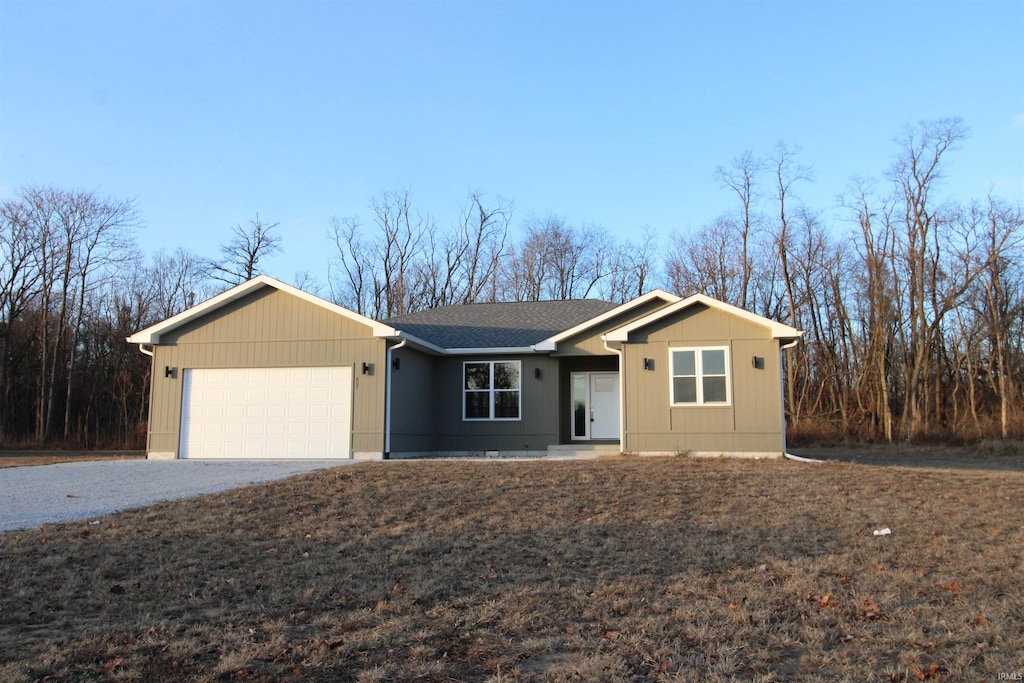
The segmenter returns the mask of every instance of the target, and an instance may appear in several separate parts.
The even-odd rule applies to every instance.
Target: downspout
[[[605,349],[618,356],[619,362],[619,379],[620,383],[619,390],[619,425],[620,453],[624,452],[625,442],[625,398],[626,394],[624,384],[624,371],[623,356],[621,348],[615,349],[608,345],[607,335],[602,335],[601,339]]]
[[[138,343],[139,351],[151,358],[151,363],[149,385],[149,415],[147,420],[146,451],[148,460],[151,444],[151,432],[150,425],[152,417],[152,406],[154,387],[153,377],[155,369],[155,352],[152,344]]]
[[[795,347],[799,343],[800,339],[798,338],[788,343],[780,345],[780,385],[781,399],[780,403],[781,407],[782,445],[782,454],[785,458],[802,462],[812,462],[817,463],[823,461],[796,456],[788,453],[788,448],[786,438],[785,393],[785,371],[784,367],[786,360],[785,350]]]
[[[384,434],[384,451],[382,455],[382,459],[390,459],[391,447],[391,424],[392,402],[392,377],[394,369],[392,363],[392,352],[405,347],[407,343],[407,339],[402,339],[402,341],[396,345],[388,347],[386,353],[386,386],[385,390],[386,396]]]

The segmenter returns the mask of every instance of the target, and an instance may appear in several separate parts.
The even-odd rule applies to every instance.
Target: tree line
[[[369,218],[333,217],[325,228],[331,249],[324,281],[302,272],[291,283],[367,316],[382,320],[437,306],[485,302],[593,298],[624,302],[658,286],[681,296],[700,292],[805,330],[804,342],[788,352],[785,379],[787,417],[792,438],[895,440],[1012,438],[1024,435],[1024,227],[1023,208],[991,196],[965,205],[942,199],[941,184],[949,155],[967,138],[960,119],[942,119],[906,128],[898,139],[892,163],[883,180],[855,179],[828,213],[802,204],[798,194],[813,178],[813,170],[799,162],[799,149],[780,143],[763,155],[745,152],[714,172],[733,200],[718,218],[693,230],[660,237],[649,228],[619,239],[599,224],[574,224],[554,214],[528,216],[515,227],[513,202],[470,191],[455,218],[445,224],[415,207],[409,190],[384,191],[369,201]],[[208,258],[181,248],[145,256],[136,246],[132,232],[142,223],[134,203],[85,192],[43,187],[22,189],[0,206],[0,446],[47,445],[139,448],[145,441],[150,361],[124,338],[261,272],[267,258],[282,249],[275,225],[256,218],[231,230],[217,257]]]

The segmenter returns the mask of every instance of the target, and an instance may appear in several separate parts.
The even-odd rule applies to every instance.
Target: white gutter
[[[605,349],[618,356],[619,364],[619,428],[620,452],[624,452],[625,440],[624,436],[625,426],[625,398],[623,356],[621,349],[621,343],[618,349],[608,346],[607,335],[602,335],[601,339]]]
[[[147,356],[154,357],[154,352],[151,345],[144,343],[138,343],[139,350]],[[146,346],[150,346],[150,349],[147,350]]]
[[[482,347],[480,348],[448,348],[443,350],[443,355],[518,355],[533,354],[539,351],[533,347]]]
[[[393,374],[392,359],[392,352],[406,346],[408,340],[403,339],[400,343],[396,345],[388,347],[386,351],[386,388],[385,390],[386,396],[384,434],[384,451],[382,455],[383,459],[389,459],[391,450],[391,430],[392,408],[392,378]]]

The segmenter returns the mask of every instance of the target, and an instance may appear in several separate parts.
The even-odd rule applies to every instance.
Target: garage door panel
[[[185,458],[295,458],[350,457],[351,427],[352,369],[348,367],[324,368],[185,369],[183,373],[183,396],[180,457]]]

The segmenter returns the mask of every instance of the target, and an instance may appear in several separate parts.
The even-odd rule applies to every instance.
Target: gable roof
[[[451,353],[474,350],[509,351],[534,351],[532,347],[566,330],[587,322],[617,308],[615,304],[599,300],[578,300],[492,303],[444,306],[383,321],[401,332],[403,336],[410,335]]]
[[[537,350],[553,351],[557,349],[557,344],[593,328],[624,313],[644,305],[653,300],[660,300],[667,304],[674,303],[680,301],[680,297],[670,294],[659,289],[647,293],[639,297],[614,307],[599,315],[583,321],[579,324],[544,340],[536,345]]]
[[[748,321],[768,328],[773,339],[792,341],[798,340],[803,336],[803,332],[792,327],[750,312],[738,307],[725,303],[702,294],[695,294],[656,311],[635,321],[608,333],[605,337],[608,343],[616,344],[628,342],[629,334],[634,331],[645,327],[664,318],[697,305],[701,305],[722,311]]]
[[[127,338],[128,343],[145,344],[158,344],[162,335],[264,287],[270,287],[293,295],[303,300],[364,325],[370,327],[375,337],[392,338],[398,337],[398,332],[390,327],[265,275],[259,275],[210,299],[165,320],[140,331]]]

